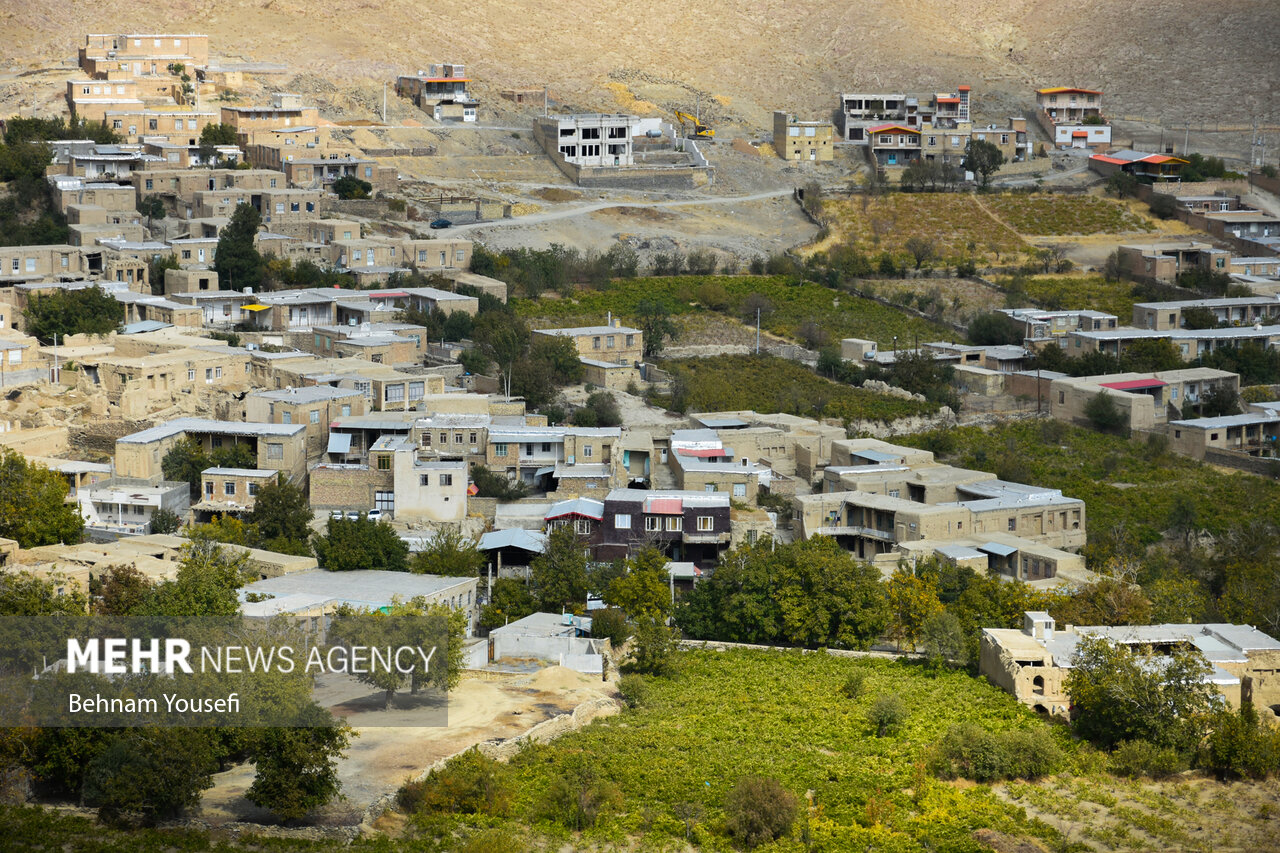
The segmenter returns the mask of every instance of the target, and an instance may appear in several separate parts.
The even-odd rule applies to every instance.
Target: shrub
[[[1175,748],[1161,747],[1144,740],[1121,741],[1109,758],[1110,771],[1116,775],[1134,778],[1147,777],[1154,779],[1163,779],[1187,769],[1187,763]]]
[[[592,637],[603,639],[609,639],[615,651],[631,634],[624,612],[615,608],[607,608],[593,612],[592,620]]]
[[[1120,409],[1113,399],[1104,392],[1100,392],[1095,395],[1085,404],[1084,413],[1095,427],[1101,431],[1114,434],[1124,432],[1128,418],[1126,413]]]
[[[856,700],[863,694],[865,685],[865,674],[860,671],[849,674],[841,688],[842,693],[847,699]]]
[[[891,732],[898,727],[907,715],[905,704],[897,694],[885,694],[876,698],[868,713],[868,720],[876,731],[877,737],[882,737]]]
[[[397,793],[397,803],[407,812],[463,813],[472,814],[501,815],[506,813],[511,802],[512,788],[508,767],[473,748],[447,763],[443,768],[431,771],[424,780],[407,782]]]
[[[599,776],[594,768],[583,764],[568,768],[550,784],[543,798],[543,811],[546,816],[561,823],[571,830],[580,831],[594,825],[601,814],[619,805],[622,798],[618,786],[609,780]]]
[[[1251,702],[1243,702],[1238,712],[1225,709],[1216,712],[1211,719],[1210,731],[1202,749],[1200,764],[1221,779],[1243,778],[1248,779],[1263,779],[1280,772],[1280,730],[1261,721]]]
[[[1063,762],[1063,754],[1045,729],[990,732],[973,723],[952,726],[938,743],[930,762],[931,770],[942,779],[965,778],[984,783],[1009,779],[1036,779],[1052,773]]]
[[[725,800],[726,825],[732,837],[749,849],[780,838],[790,829],[797,812],[797,799],[774,779],[757,776],[749,776],[741,779],[729,793]]]
[[[618,688],[621,698],[628,707],[637,708],[648,704],[651,697],[651,684],[647,677],[636,674],[626,674],[619,679]]]
[[[1153,193],[1149,205],[1150,212],[1159,218],[1165,220],[1171,219],[1176,216],[1177,208],[1177,204],[1176,199],[1172,196],[1166,195],[1159,193]]]

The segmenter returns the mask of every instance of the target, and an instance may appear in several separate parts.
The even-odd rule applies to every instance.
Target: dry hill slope
[[[512,0],[472,0],[462,6],[435,7],[405,0],[332,0],[324,4],[285,0],[129,0],[42,2],[0,0],[6,55],[19,67],[73,54],[86,32],[117,30],[209,32],[220,54],[289,63],[294,67],[352,79],[385,77],[441,59],[467,62],[477,77],[498,85],[547,85],[579,106],[610,106],[601,85],[610,79],[674,80],[728,100],[725,110],[759,124],[769,109],[787,107],[826,112],[835,107],[833,92],[863,88],[939,88],[965,82],[975,85],[981,115],[997,115],[1038,84],[1087,84],[1106,88],[1114,114],[1162,117],[1167,123],[1244,122],[1256,113],[1265,123],[1280,124],[1280,4],[1272,0],[1080,0],[1076,2],[1033,0],[813,0],[805,4],[786,0],[655,0],[624,4],[609,0],[582,0],[566,5]]]

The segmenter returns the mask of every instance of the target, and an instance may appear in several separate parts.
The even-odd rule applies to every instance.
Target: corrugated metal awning
[[[350,451],[352,438],[351,434],[343,433],[332,433],[329,437],[327,449],[327,453],[335,453],[344,454]]]

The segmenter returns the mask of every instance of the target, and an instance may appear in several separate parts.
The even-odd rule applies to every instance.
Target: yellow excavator
[[[674,110],[674,115],[681,125],[682,132],[688,137],[699,138],[714,138],[715,134],[715,130],[703,124],[694,116],[678,110]],[[693,132],[689,134],[686,129],[686,125],[692,126]]]

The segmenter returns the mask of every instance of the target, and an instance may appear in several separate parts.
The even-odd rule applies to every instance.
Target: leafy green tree
[[[584,756],[569,761],[563,772],[556,776],[545,790],[541,807],[543,814],[570,829],[579,832],[595,825],[600,816],[618,807],[622,802],[622,794],[616,783],[602,776],[598,767],[587,761]]]
[[[233,125],[222,123],[207,124],[202,129],[199,141],[199,155],[201,164],[209,168],[213,168],[220,164],[217,148],[221,146],[233,146],[238,144],[236,127]]]
[[[152,513],[149,526],[149,532],[155,534],[170,534],[179,530],[182,525],[182,518],[172,511],[161,508]]]
[[[224,514],[219,514],[212,517],[209,522],[192,525],[185,534],[191,539],[256,548],[261,536],[256,526],[236,516]]]
[[[1126,348],[1120,359],[1122,368],[1126,371],[1143,372],[1152,372],[1179,369],[1185,366],[1181,354],[1169,338],[1146,338],[1134,341]]]
[[[789,832],[798,812],[798,803],[795,796],[774,779],[760,776],[747,776],[740,779],[726,796],[724,807],[727,828],[731,836],[748,850],[778,840]]]
[[[45,343],[53,343],[55,335],[62,341],[70,334],[106,335],[117,330],[124,317],[123,305],[95,284],[89,287],[73,290],[60,290],[46,295],[34,294],[24,312],[28,333]]]
[[[106,823],[118,823],[135,816],[149,826],[161,819],[174,817],[197,805],[202,791],[213,786],[212,775],[218,768],[217,732],[211,729],[151,727],[130,729],[121,733],[87,767],[84,784],[84,799],[87,804],[98,807],[99,819]]]
[[[920,640],[926,624],[943,610],[932,578],[918,576],[910,568],[900,565],[886,584],[886,593],[891,615],[889,633],[900,645],[905,644],[913,650]]]
[[[61,577],[42,578],[25,571],[7,571],[0,574],[0,628],[0,673],[30,675],[33,669],[65,656],[66,638],[83,632],[86,621],[87,600],[79,586]]]
[[[1122,741],[1141,740],[1189,753],[1200,740],[1203,718],[1221,704],[1221,696],[1206,677],[1213,671],[1198,649],[1176,649],[1166,656],[1099,637],[1084,636],[1077,644],[1065,685],[1074,709],[1074,726],[1080,735],[1101,746],[1110,748]]]
[[[1007,315],[1000,312],[989,312],[975,317],[969,323],[968,335],[971,342],[977,345],[1022,345],[1024,338],[1024,332],[1020,325]]]
[[[350,175],[346,175],[333,182],[331,189],[342,200],[356,199],[365,199],[369,198],[373,188],[371,183]]]
[[[1245,700],[1237,712],[1227,708],[1219,709],[1212,717],[1208,727],[1208,735],[1201,750],[1200,765],[1211,771],[1221,780],[1242,778],[1260,780],[1280,773],[1280,729],[1261,722],[1252,702]]]
[[[1096,394],[1087,401],[1084,407],[1083,412],[1096,428],[1104,432],[1113,433],[1122,433],[1128,428],[1128,416],[1105,391]]]
[[[438,529],[426,548],[414,555],[408,570],[415,573],[455,577],[477,577],[485,568],[487,556],[477,548],[476,543],[450,526]]]
[[[566,525],[554,529],[549,536],[546,550],[532,561],[530,567],[533,592],[540,610],[557,613],[568,612],[579,613],[584,609],[589,588],[586,549],[571,526]]]
[[[110,567],[103,576],[96,592],[97,597],[94,602],[94,612],[98,615],[128,617],[151,595],[152,583],[144,574],[131,565],[119,565]]]
[[[1216,417],[1235,414],[1240,412],[1240,403],[1239,396],[1233,387],[1223,383],[1212,386],[1201,402],[1204,417]]]
[[[666,304],[660,301],[645,299],[636,306],[636,323],[643,333],[644,348],[642,353],[646,359],[656,358],[663,350],[668,340],[677,340],[680,330],[671,317],[670,311]]]
[[[619,426],[622,422],[622,416],[616,398],[609,391],[598,391],[592,393],[588,398],[584,407],[574,412],[573,423],[578,426],[589,427],[610,427]]]
[[[354,731],[344,723],[301,727],[269,727],[257,731],[253,738],[252,755],[256,771],[254,781],[244,795],[249,801],[270,811],[284,821],[296,821],[337,797],[341,788],[336,763],[349,744]]]
[[[1005,156],[995,144],[984,140],[970,139],[966,147],[963,164],[965,169],[973,172],[980,177],[981,186],[986,187],[991,177],[1006,161]]]
[[[477,487],[477,497],[483,497],[496,498],[503,501],[517,500],[528,495],[528,486],[523,482],[510,479],[504,475],[495,473],[477,463],[472,463],[470,467],[471,482]]]
[[[1172,196],[1161,193],[1153,193],[1148,203],[1151,214],[1163,220],[1173,219],[1176,216],[1178,207],[1176,199]]]
[[[1211,329],[1218,327],[1217,317],[1211,309],[1200,306],[1191,306],[1181,311],[1184,328],[1192,330]]]
[[[924,654],[932,666],[940,666],[951,663],[962,665],[967,662],[967,649],[964,638],[963,628],[958,617],[949,612],[939,611],[928,618],[922,627],[921,638]]]
[[[408,546],[396,533],[393,527],[384,520],[371,521],[362,514],[359,519],[328,519],[326,534],[313,537],[313,545],[320,567],[330,571],[374,570],[403,571],[407,570]]]
[[[162,198],[157,195],[149,195],[137,201],[137,208],[138,212],[147,217],[147,228],[151,228],[153,220],[163,220],[167,214]]]
[[[1051,612],[1059,624],[1094,625],[1136,625],[1149,624],[1151,620],[1151,602],[1136,584],[1131,584],[1119,578],[1104,576],[1091,583],[1084,585],[1069,595],[1061,597]]]
[[[876,733],[876,737],[883,737],[895,730],[905,719],[907,715],[907,710],[905,704],[899,695],[895,694],[882,694],[875,699],[868,711],[868,721]]]
[[[533,614],[537,609],[536,603],[525,582],[514,578],[499,578],[494,581],[490,600],[480,611],[479,626],[482,631],[488,631]]]
[[[660,676],[670,674],[675,664],[675,653],[677,649],[678,633],[653,617],[643,617],[636,622],[631,644],[629,657],[624,667],[627,672],[648,675]]]
[[[253,511],[249,514],[249,521],[257,527],[261,543],[270,550],[280,550],[276,546],[291,543],[305,548],[311,532],[310,524],[314,516],[305,492],[301,487],[289,481],[282,473],[275,479],[261,486],[255,499]]]
[[[698,583],[676,609],[676,623],[692,638],[751,643],[864,649],[881,636],[889,621],[889,611],[878,569],[856,560],[829,537],[816,537],[800,542],[779,545],[768,539],[727,552],[711,577]]]
[[[1121,171],[1114,174],[1107,179],[1105,186],[1106,192],[1120,199],[1131,197],[1136,195],[1140,181],[1133,174]]]
[[[648,546],[626,561],[626,574],[611,581],[607,587],[606,598],[610,605],[618,608],[632,620],[651,619],[665,619],[671,608],[671,600],[669,578],[666,570],[667,558],[656,547]]]
[[[265,264],[254,242],[261,223],[261,216],[255,207],[247,203],[239,203],[233,212],[229,222],[220,233],[214,260],[214,270],[218,275],[220,289],[260,288],[264,280]]]
[[[161,468],[164,478],[169,481],[189,483],[190,496],[193,501],[199,500],[201,494],[202,472],[211,466],[211,460],[198,442],[191,438],[185,436],[172,446],[161,461]]]
[[[513,774],[509,765],[488,757],[475,747],[450,760],[444,767],[431,770],[425,779],[405,784],[396,795],[398,803],[408,814],[431,813],[505,816],[509,812],[514,795]]]
[[[209,540],[194,540],[183,547],[183,557],[174,579],[154,585],[149,596],[135,608],[134,614],[153,629],[198,622],[208,625],[230,625],[238,622],[240,604],[237,593],[250,577],[247,567],[248,554],[244,552],[234,553]]]
[[[24,456],[8,448],[0,448],[0,537],[16,540],[22,549],[62,543],[72,544],[80,542],[84,523],[74,504],[65,503],[68,487],[62,476],[41,465],[29,463]]]

